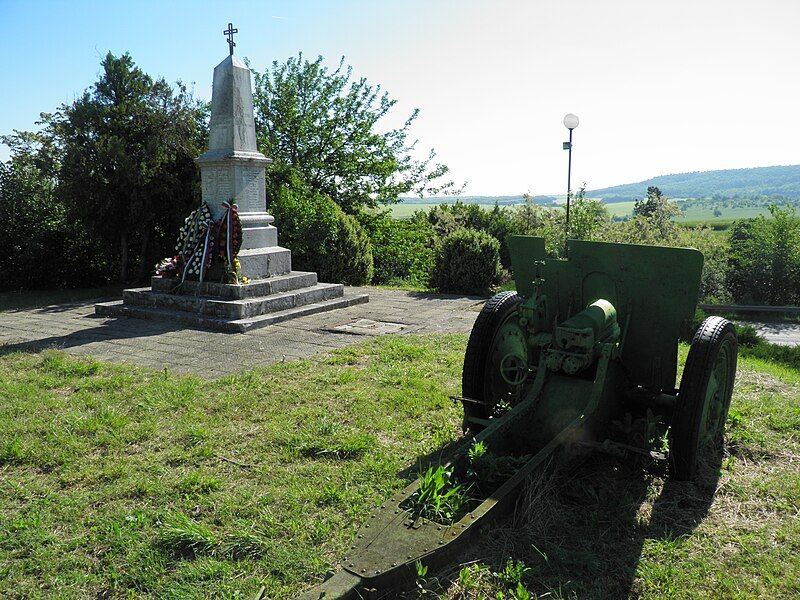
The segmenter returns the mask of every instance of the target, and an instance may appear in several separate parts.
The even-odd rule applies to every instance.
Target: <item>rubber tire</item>
[[[496,332],[509,316],[515,312],[523,300],[514,290],[497,294],[487,301],[476,320],[473,326],[466,349],[462,373],[462,396],[476,400],[487,401],[487,382],[488,366],[487,361]],[[464,428],[476,434],[484,428],[480,425],[466,422],[466,417],[472,416],[478,418],[487,419],[491,416],[489,407],[476,404],[464,403],[464,411],[465,417]]]
[[[725,343],[732,343],[732,362],[729,366],[727,388],[723,392],[724,407],[718,435],[722,433],[730,406],[736,370],[738,342],[734,324],[725,319],[713,316],[705,319],[696,332],[693,338],[681,380],[680,388],[670,430],[669,445],[669,464],[671,478],[685,482],[695,478],[701,449],[700,428],[709,381],[716,366],[718,356]]]

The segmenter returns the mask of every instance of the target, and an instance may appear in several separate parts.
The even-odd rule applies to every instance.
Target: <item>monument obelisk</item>
[[[213,218],[218,219],[223,212],[223,202],[235,202],[238,206],[243,231],[242,238],[243,244],[238,256],[241,263],[241,276],[257,279],[291,272],[291,252],[278,246],[278,234],[273,217],[266,212],[265,169],[270,160],[257,150],[250,71],[233,53],[234,43],[232,37],[237,32],[230,23],[227,31],[230,55],[214,68],[209,143],[209,149],[195,160],[201,171],[202,200],[209,205]]]
[[[229,56],[214,68],[209,149],[195,160],[201,170],[202,200],[208,205],[213,221],[218,220],[226,210],[224,203],[236,203],[242,227],[242,245],[237,256],[241,265],[239,275],[249,279],[248,283],[223,283],[226,265],[214,261],[204,281],[164,276],[152,276],[150,288],[125,289],[122,300],[95,304],[96,314],[107,316],[129,316],[148,319],[157,319],[225,332],[242,332],[303,316],[368,302],[368,294],[347,292],[341,283],[320,283],[315,272],[291,271],[291,251],[278,245],[278,230],[273,224],[274,218],[266,212],[265,167],[271,161],[257,150],[250,72],[242,62],[233,55],[233,33],[237,32],[230,23],[225,33],[228,37]]]

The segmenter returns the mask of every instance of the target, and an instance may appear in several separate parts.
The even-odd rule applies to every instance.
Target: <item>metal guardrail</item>
[[[794,314],[800,314],[800,306],[777,306],[755,305],[740,305],[718,304],[711,304],[699,303],[698,307],[707,311],[736,312],[771,313]]]

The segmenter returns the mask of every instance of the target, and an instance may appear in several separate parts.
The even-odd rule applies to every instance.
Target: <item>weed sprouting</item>
[[[500,600],[529,600],[537,596],[528,591],[523,581],[524,574],[530,570],[523,562],[514,560],[509,558],[499,570],[493,570],[482,564],[471,564],[462,568],[458,573],[455,589],[459,595],[452,596],[452,588],[446,597],[483,598],[496,598]]]
[[[221,483],[219,479],[200,472],[193,471],[189,473],[179,481],[176,487],[178,491],[185,495],[202,495],[217,490],[221,487]]]
[[[271,541],[265,537],[256,533],[250,532],[239,532],[228,535],[220,545],[222,554],[237,559],[258,559],[268,554],[273,545]]]
[[[422,564],[421,560],[417,560],[414,564],[415,569],[417,578],[424,578],[427,574],[428,570],[428,566]]]
[[[487,451],[487,447],[483,441],[475,442],[469,449],[467,455],[469,461],[471,465],[475,465],[478,461],[484,457]]]
[[[27,453],[16,436],[0,445],[0,465],[7,464],[21,464],[25,461]]]
[[[41,365],[43,370],[51,373],[59,377],[65,378],[90,376],[99,372],[100,368],[100,363],[91,358],[85,358],[78,360],[70,359],[64,354],[51,350],[41,353]]]
[[[507,455],[498,456],[488,450],[484,442],[474,442],[467,452],[468,463],[467,472],[468,477],[474,480],[483,493],[487,494],[511,477],[530,459],[530,455],[515,456]]]
[[[467,451],[466,480],[462,483],[455,483],[454,478],[454,468],[441,466],[436,468],[430,467],[420,475],[420,484],[418,489],[407,502],[406,508],[410,509],[415,515],[442,523],[453,523],[464,510],[472,499],[468,493],[475,487],[485,496],[513,475],[530,459],[530,455],[518,456],[497,456],[490,452],[483,441],[474,443]]]
[[[500,571],[494,573],[495,577],[504,584],[510,587],[515,587],[522,583],[523,576],[529,569],[523,562],[514,560],[510,558],[508,560]]]
[[[469,500],[467,487],[453,482],[453,469],[439,465],[437,468],[429,467],[425,473],[421,474],[419,488],[408,501],[409,507],[415,515],[435,521],[445,523],[453,523]]]
[[[327,437],[317,437],[313,440],[302,441],[298,444],[300,455],[311,458],[327,458],[345,460],[353,460],[361,457],[375,446],[376,442],[373,436],[361,433],[353,433]]]

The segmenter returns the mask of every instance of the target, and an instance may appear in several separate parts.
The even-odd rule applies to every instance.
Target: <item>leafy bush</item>
[[[486,294],[500,281],[501,271],[499,256],[499,240],[484,232],[468,229],[459,229],[446,236],[437,247],[434,269],[432,275],[432,285],[443,292],[474,294]]]
[[[317,272],[324,275],[327,281],[339,282],[351,285],[361,285],[369,283],[373,276],[373,257],[369,239],[366,232],[356,219],[340,210],[336,210],[336,230],[327,253],[323,254]]]
[[[754,219],[737,222],[731,232],[730,271],[728,277],[728,286],[736,302],[746,304],[763,304],[780,305],[800,303],[800,218],[792,207],[780,208],[773,204],[770,208],[771,219],[762,215]]]
[[[460,229],[465,228],[484,232],[496,238],[500,245],[500,256],[501,264],[506,268],[510,267],[510,255],[506,239],[511,235],[523,233],[515,219],[513,209],[503,208],[496,204],[492,210],[487,210],[476,204],[466,204],[459,201],[452,205],[444,204],[431,208],[427,214],[418,212],[413,219],[420,221],[426,219],[440,239]]]
[[[292,250],[293,269],[316,271],[321,281],[344,283],[350,285],[361,285],[370,282],[373,272],[373,258],[370,243],[365,230],[354,217],[346,214],[327,196],[309,191],[295,181],[292,185],[282,187],[269,207],[276,220],[282,245]]]
[[[435,235],[432,227],[425,220],[401,220],[392,218],[390,213],[381,213],[377,215],[364,214],[359,218],[368,233],[373,254],[374,266],[373,283],[385,284],[407,282],[416,285],[427,286],[433,266]]]
[[[728,275],[730,267],[728,261],[730,248],[726,236],[716,233],[710,228],[706,226],[699,227],[678,227],[670,244],[679,247],[688,247],[697,249],[703,253],[704,259],[699,298],[701,302],[716,303],[729,303],[732,298],[727,286]]]
[[[752,347],[767,341],[761,336],[759,336],[754,327],[751,325],[744,324],[746,325],[735,325],[739,346]]]
[[[570,211],[569,238],[579,240],[596,241],[602,237],[603,227],[609,223],[608,211],[600,200],[585,198],[585,189],[581,188],[577,195],[571,200]],[[539,231],[533,234],[544,237],[546,250],[549,255],[555,257],[560,257],[564,254],[566,230],[566,211],[559,208],[545,210]]]
[[[565,245],[566,225],[566,214],[564,208],[547,208],[534,203],[532,196],[525,194],[525,204],[513,213],[512,220],[511,234],[533,235],[544,238],[546,250],[549,256],[558,257],[563,255]],[[585,187],[582,187],[572,199],[570,205],[570,238],[589,241],[601,239],[604,229],[610,222],[608,211],[602,201],[585,197]]]

